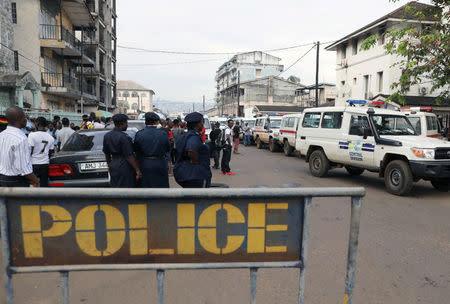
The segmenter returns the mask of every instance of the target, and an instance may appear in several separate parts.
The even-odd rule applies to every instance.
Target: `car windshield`
[[[211,127],[210,122],[208,118],[204,118],[204,125],[205,129],[211,129]]]
[[[271,120],[270,123],[270,128],[280,128],[281,124],[281,120],[279,119],[277,120]]]
[[[244,126],[246,122],[247,124],[248,122],[248,126],[251,128],[253,128],[255,125],[255,121],[253,120],[249,120],[251,121],[244,121]]]
[[[70,136],[68,140],[61,150],[66,152],[89,151],[101,151],[103,147],[103,138],[107,132],[76,132]],[[137,130],[135,129],[129,129],[125,132],[134,140],[135,135]]]
[[[145,121],[128,121],[128,128],[133,129],[133,128],[139,130],[144,129],[145,127]]]
[[[227,125],[227,121],[220,121],[220,125],[222,126],[226,126]]]
[[[414,128],[406,116],[386,115],[372,115],[371,118],[379,135],[416,135]]]

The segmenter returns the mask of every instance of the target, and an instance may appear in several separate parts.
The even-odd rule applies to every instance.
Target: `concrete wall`
[[[5,45],[12,49],[13,45],[14,36],[11,11],[11,0],[0,0],[0,42]],[[4,46],[0,45],[0,74],[10,73],[14,71],[14,53],[10,50]]]

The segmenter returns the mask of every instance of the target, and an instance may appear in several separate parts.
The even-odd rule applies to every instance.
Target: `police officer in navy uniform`
[[[143,177],[141,181],[141,187],[146,188],[169,188],[168,165],[166,158],[166,154],[170,151],[170,142],[166,131],[157,127],[161,118],[155,112],[149,112],[145,114],[146,128],[137,132],[135,137],[134,148],[138,158],[140,167]]]
[[[197,112],[189,113],[185,118],[188,130],[176,143],[177,151],[177,160],[174,169],[174,177],[178,184],[184,188],[210,188],[211,180],[212,175],[210,167],[210,156],[209,147],[201,140],[201,132],[203,128],[203,115]]]
[[[105,134],[103,141],[103,151],[105,155],[109,170],[110,178],[110,186],[116,188],[132,188],[136,186],[136,181],[141,178],[142,174],[136,162],[134,155],[132,139],[123,131],[126,131],[128,126],[127,122],[128,118],[125,114],[117,114],[112,117],[115,127],[113,130]]]

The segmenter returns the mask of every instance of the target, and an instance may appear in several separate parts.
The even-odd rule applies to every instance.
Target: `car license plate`
[[[88,163],[81,163],[80,166],[80,170],[83,171],[89,171],[94,170],[107,169],[107,163],[105,162],[92,162]]]

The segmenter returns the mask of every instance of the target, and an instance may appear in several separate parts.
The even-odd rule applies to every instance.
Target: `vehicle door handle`
[[[307,138],[305,136],[301,136],[301,140],[305,140]]]

